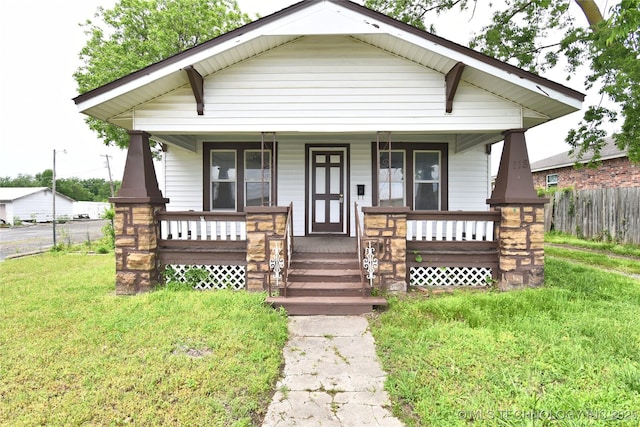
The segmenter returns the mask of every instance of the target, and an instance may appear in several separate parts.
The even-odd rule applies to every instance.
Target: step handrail
[[[275,253],[274,255],[269,247],[268,251],[269,258],[268,292],[268,296],[272,296],[272,275],[276,274],[276,277],[282,278],[283,296],[287,298],[287,290],[289,282],[289,272],[292,258],[293,248],[293,232],[292,217],[293,203],[291,202],[287,209],[287,215],[285,223],[285,228],[283,237],[272,237],[267,240],[276,242]],[[282,256],[279,254],[282,249]]]
[[[373,250],[370,245],[368,247],[366,243],[375,243],[375,239],[369,239],[362,228],[362,222],[360,219],[360,215],[358,212],[358,203],[354,203],[354,208],[356,227],[356,251],[358,251],[358,265],[360,269],[360,281],[362,284],[362,293],[363,299],[367,294],[367,281],[370,280],[369,288],[373,286],[373,272],[367,271],[367,266],[373,268],[377,268],[377,259],[370,259],[364,256],[365,251]]]

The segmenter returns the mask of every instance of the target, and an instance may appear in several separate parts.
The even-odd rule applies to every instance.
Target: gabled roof
[[[305,0],[234,30],[74,98],[80,112],[130,128],[132,118],[123,113],[173,90],[190,84],[187,70],[192,69],[205,78],[219,71],[308,35],[341,34],[404,58],[445,75],[461,62],[465,64],[463,80],[523,106],[529,116],[527,128],[579,110],[584,97],[582,93],[409,25],[347,0]]]
[[[47,191],[52,192],[48,187],[0,187],[0,202],[6,203],[14,201],[28,196],[40,192]],[[57,196],[65,198],[71,201],[76,202],[67,196],[60,193],[56,192]]]
[[[567,151],[562,153],[531,163],[531,168],[532,172],[538,172],[553,169],[568,167],[572,167],[576,162],[581,163],[588,163],[593,157],[593,153],[587,154],[581,159],[577,159],[576,156],[571,154],[571,151]],[[621,150],[617,147],[613,138],[607,138],[601,152],[601,161],[624,157],[627,157],[627,150]]]

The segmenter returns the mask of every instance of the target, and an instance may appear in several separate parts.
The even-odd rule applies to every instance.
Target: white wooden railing
[[[494,241],[494,228],[496,223],[500,218],[499,213],[491,212],[435,212],[431,213],[423,212],[413,212],[408,215],[407,222],[407,240],[412,241]]]
[[[192,212],[162,212],[158,213],[158,219],[160,223],[160,235],[162,240],[180,240],[219,241],[242,241],[246,240],[246,222],[244,213],[228,213]]]
[[[500,220],[500,212],[494,211],[470,212],[426,212],[414,211],[407,214],[407,261],[408,281],[413,286],[456,286],[460,285],[485,286],[497,277],[497,270],[499,262],[497,235],[495,231]]]

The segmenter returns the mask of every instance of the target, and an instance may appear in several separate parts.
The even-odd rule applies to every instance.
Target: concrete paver
[[[375,344],[366,319],[360,316],[299,316],[289,318],[289,330],[290,338],[284,350],[285,365],[282,378],[279,382],[263,423],[264,427],[287,426],[373,426],[394,427],[403,425],[388,410],[389,398],[383,387],[386,375],[381,368],[375,352]]]

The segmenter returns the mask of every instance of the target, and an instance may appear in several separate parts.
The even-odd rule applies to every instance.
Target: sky
[[[113,147],[106,147],[87,126],[72,100],[78,94],[72,75],[80,64],[78,54],[87,40],[80,23],[92,18],[99,5],[110,9],[117,0],[66,0],[59,2],[48,0],[0,0],[0,53],[4,64],[0,69],[0,177],[15,177],[19,174],[34,175],[52,167],[55,149],[57,178],[108,178],[107,157],[113,180],[121,180],[127,152]],[[577,125],[581,117],[581,111],[530,130],[526,133],[528,144],[530,161],[535,161],[570,149],[563,141],[568,130]],[[438,26],[438,35],[465,45],[470,37],[469,28],[480,27],[479,10],[473,21],[469,22],[470,15],[457,17],[453,25]],[[237,0],[241,10],[252,17],[268,15],[297,2],[296,0]],[[566,83],[563,72],[543,76],[584,93],[583,78],[575,78]],[[497,169],[502,145],[495,144],[492,156],[493,174]],[[600,101],[600,95],[588,92],[585,106]],[[599,6],[608,8],[615,0],[598,0]]]

